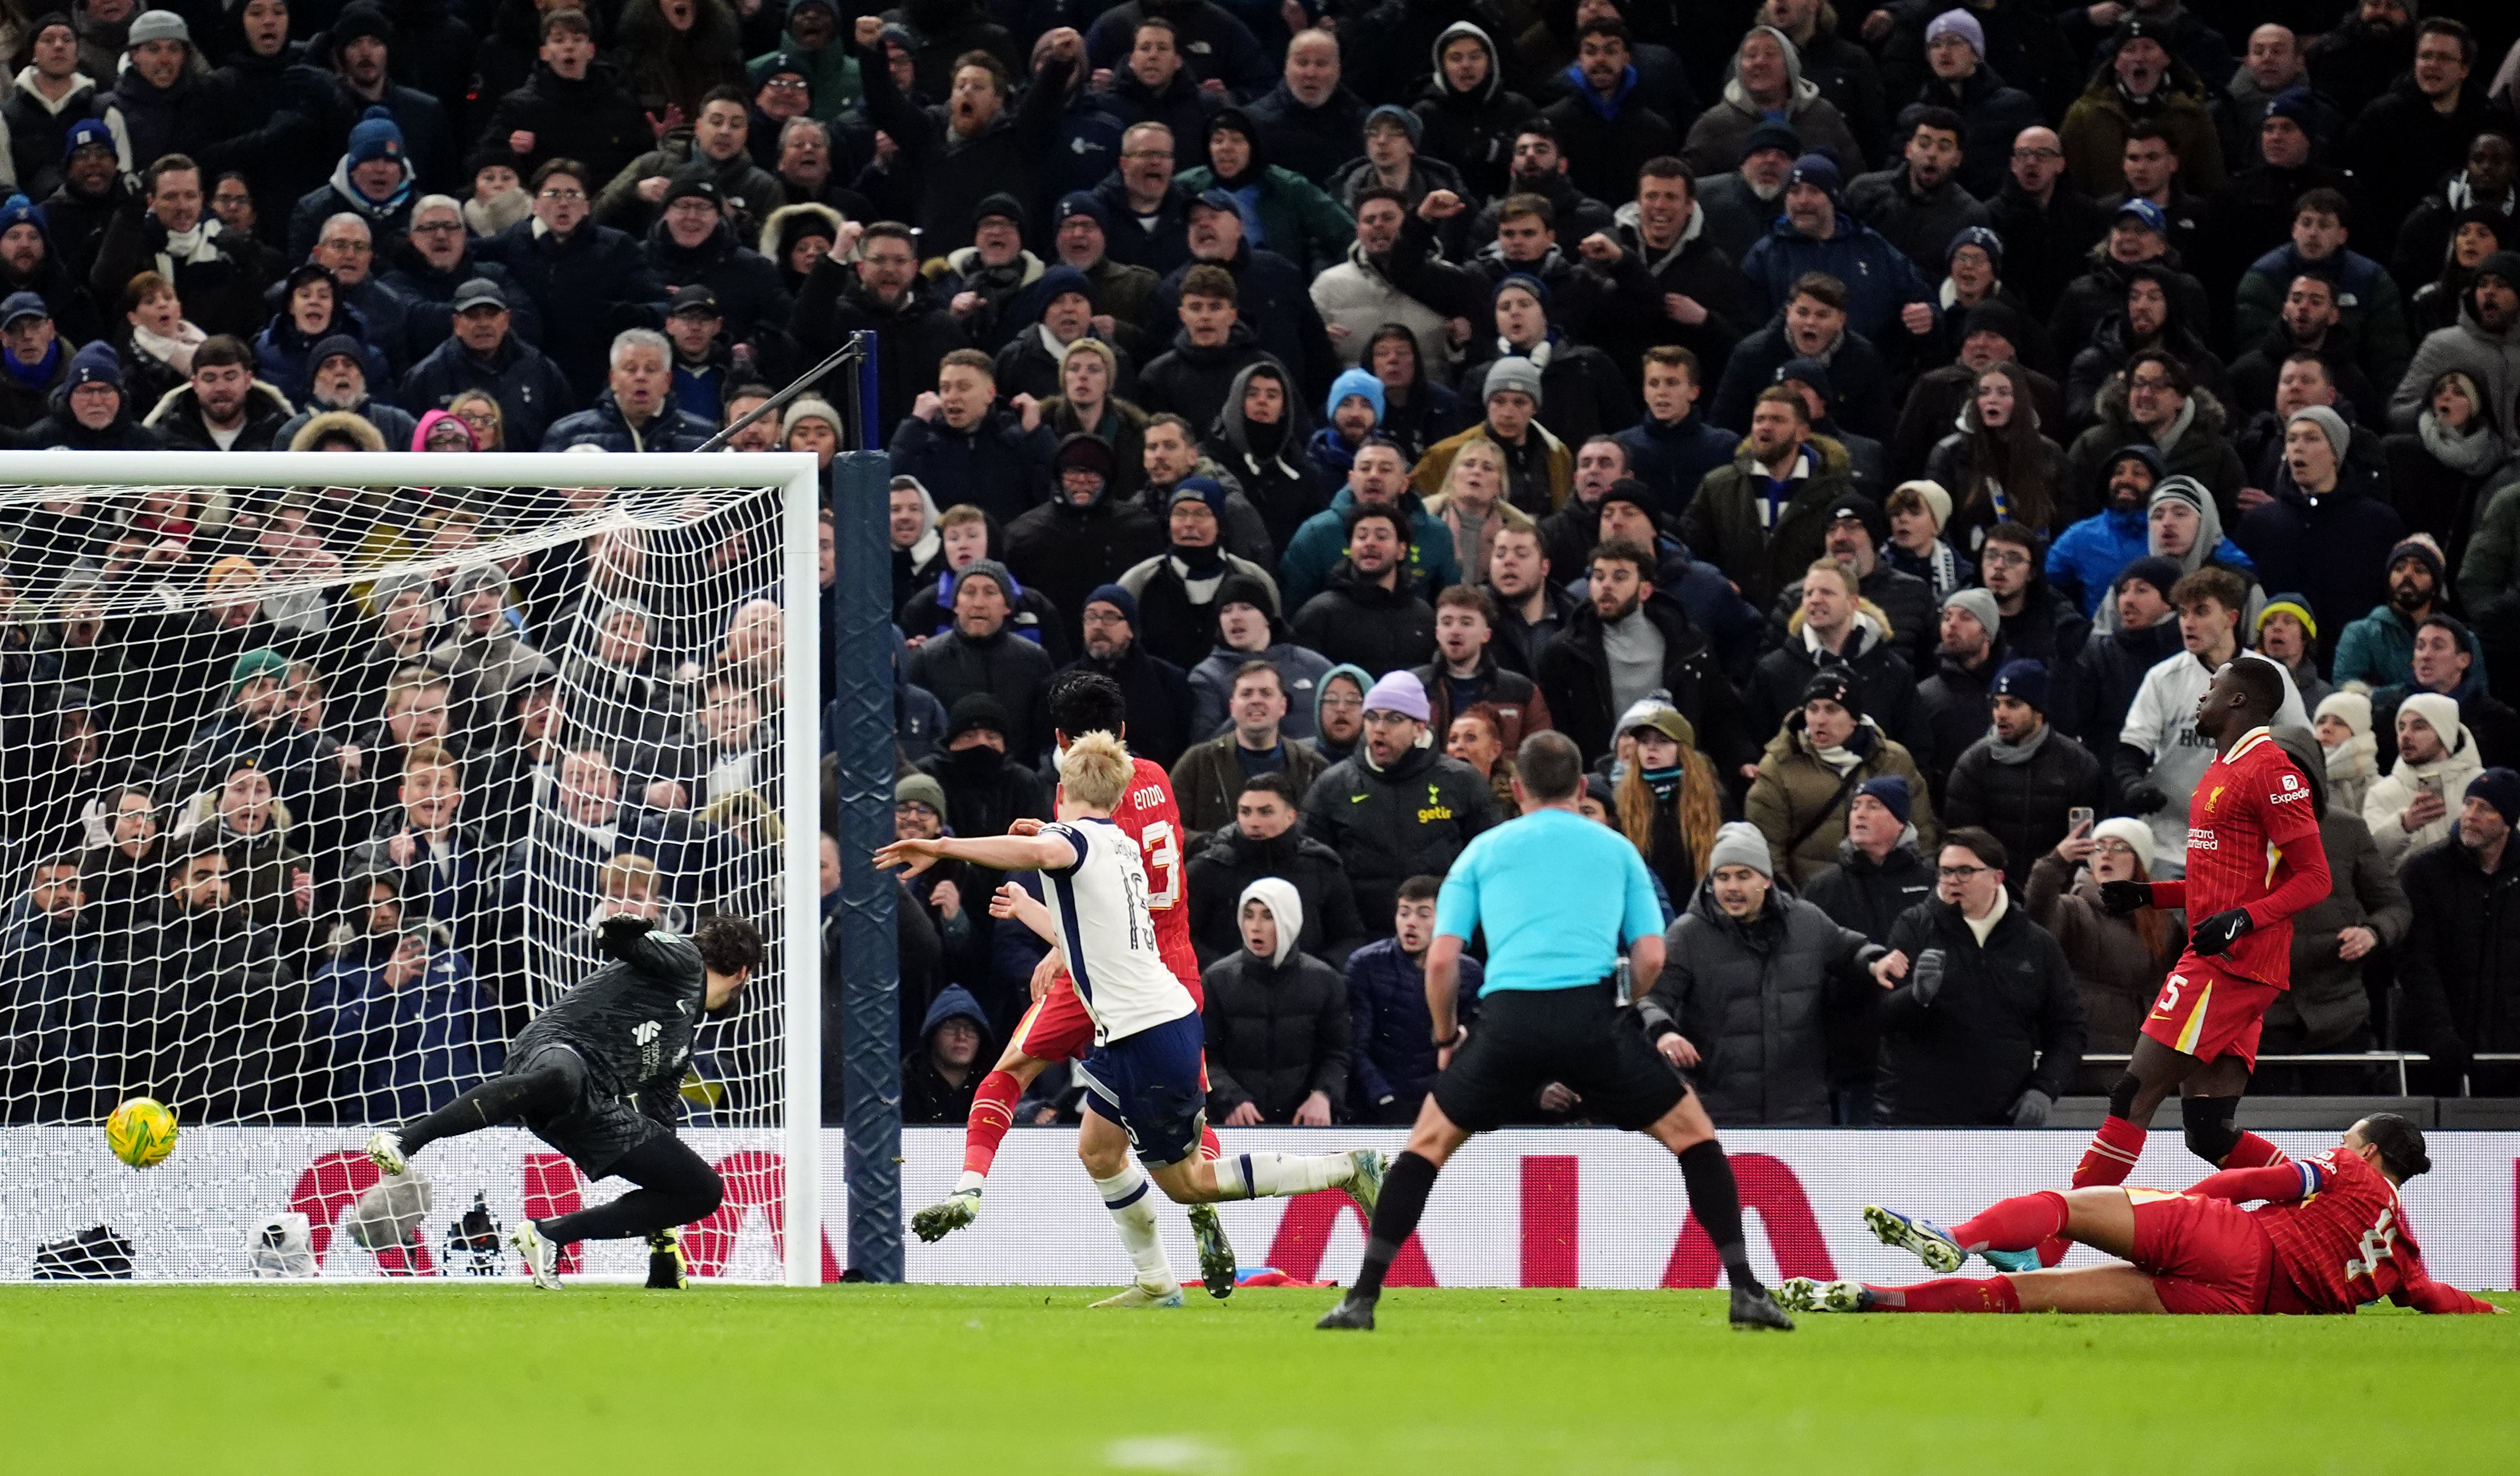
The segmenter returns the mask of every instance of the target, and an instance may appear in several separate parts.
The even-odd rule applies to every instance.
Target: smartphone
[[[2068,813],[2069,834],[2082,833],[2087,832],[2095,820],[2094,811],[2090,807],[2071,807]]]
[[[2442,792],[2443,784],[2441,777],[2436,774],[2420,776],[2417,781],[2419,789],[2437,795]]]

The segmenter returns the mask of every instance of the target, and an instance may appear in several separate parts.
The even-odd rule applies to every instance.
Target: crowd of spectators
[[[1132,748],[1172,770],[1185,833],[1149,840],[1150,882],[1187,906],[1206,975],[1217,1121],[1406,1120],[1432,1074],[1418,988],[1434,886],[1466,840],[1513,813],[1512,751],[1529,732],[1563,731],[1596,768],[1585,810],[1637,844],[1670,908],[1669,967],[1632,991],[1726,1122],[2033,1124],[2132,1036],[2182,938],[2178,917],[2099,909],[2100,881],[2179,873],[2186,795],[2212,755],[2193,708],[2219,663],[2266,658],[2288,683],[2277,733],[2315,782],[2336,891],[2296,924],[2293,991],[2269,1019],[2270,1052],[2425,1051],[2434,1090],[2515,1091],[2520,1041],[2520,714],[2492,689],[2520,683],[2520,212],[2507,11],[2394,0],[2109,0],[2105,4],[1606,0],[1134,0],[1114,7],[941,0],[858,16],[828,0],[357,0],[164,8],[83,0],[70,13],[0,17],[16,71],[0,125],[0,447],[297,451],[694,450],[850,335],[875,334],[897,629],[898,825],[976,834],[1049,812],[1046,686],[1064,669],[1106,673],[1128,693]],[[125,508],[63,493],[7,505],[5,755],[9,1115],[71,1116],[135,1081],[202,1104],[191,1117],[389,1114],[492,1061],[535,967],[600,908],[768,911],[780,831],[777,594],[761,548],[707,522],[670,555],[601,541],[356,584],[358,570],[499,537],[518,507],[306,488],[264,497],[166,491]],[[951,1121],[1022,1009],[1038,945],[987,917],[997,876],[947,867],[904,887],[902,1046],[913,1118]],[[734,449],[839,450],[843,416],[810,395],[736,434]],[[1879,946],[1911,961],[1887,989],[1850,961]],[[82,1019],[65,1002],[118,994],[147,1006]],[[690,588],[714,604],[663,609],[633,593]],[[1533,1120],[1580,1120],[1583,1102],[1553,1089]],[[1073,1105],[1052,1071],[1026,1114]],[[2290,1079],[2353,1090],[2356,1066]]]

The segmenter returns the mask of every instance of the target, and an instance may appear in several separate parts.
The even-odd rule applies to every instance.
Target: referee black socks
[[[1438,1165],[1415,1152],[1403,1151],[1388,1168],[1371,1226],[1364,1261],[1350,1296],[1369,1300],[1378,1297],[1388,1267],[1418,1226],[1438,1172]]]
[[[1747,1260],[1736,1181],[1721,1142],[1710,1138],[1680,1152],[1677,1156],[1685,1181],[1691,1213],[1708,1235],[1726,1270],[1729,1286],[1737,1289],[1757,1289],[1761,1285]]]
[[[1736,1182],[1720,1141],[1708,1139],[1678,1154],[1692,1213],[1715,1246],[1732,1287],[1756,1289],[1761,1285],[1747,1259]],[[1388,1170],[1370,1230],[1365,1257],[1351,1293],[1357,1298],[1377,1298],[1390,1265],[1418,1223],[1439,1169],[1422,1155],[1403,1151]]]

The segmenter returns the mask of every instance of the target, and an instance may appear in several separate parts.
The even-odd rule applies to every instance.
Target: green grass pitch
[[[0,1288],[0,1439],[9,1468],[31,1472],[690,1472],[836,1471],[1304,1473],[1953,1472],[2508,1472],[2520,1447],[2520,1318],[2435,1318],[2377,1310],[2350,1319],[1808,1318],[1794,1335],[1731,1332],[1719,1292],[1392,1291],[1373,1335],[1315,1333],[1310,1324],[1336,1292],[1253,1289],[1167,1314],[1088,1313],[1083,1288],[830,1287],[818,1290],[577,1286],[556,1295],[510,1286]]]

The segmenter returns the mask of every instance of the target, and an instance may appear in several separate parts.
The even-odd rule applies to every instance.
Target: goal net
[[[768,939],[768,961],[731,1009],[701,1025],[681,1096],[684,1133],[730,1180],[729,1205],[692,1243],[700,1272],[816,1280],[820,1234],[777,1234],[788,1223],[817,1227],[820,1024],[819,999],[818,481],[807,456],[264,455],[0,455],[0,1279],[41,1275],[51,1247],[102,1225],[126,1243],[138,1277],[223,1278],[253,1275],[248,1244],[266,1222],[304,1213],[314,1260],[328,1277],[478,1272],[456,1224],[476,1204],[502,1225],[612,1196],[516,1129],[442,1142],[418,1161],[435,1200],[414,1232],[373,1249],[334,1230],[375,1173],[358,1150],[369,1130],[431,1110],[499,1068],[514,1033],[596,967],[595,925],[627,913],[683,932],[713,914],[750,918]],[[118,1102],[143,1096],[171,1107],[183,1136],[166,1163],[136,1171],[112,1156],[101,1124]],[[644,1245],[587,1246],[588,1272],[644,1270]]]

